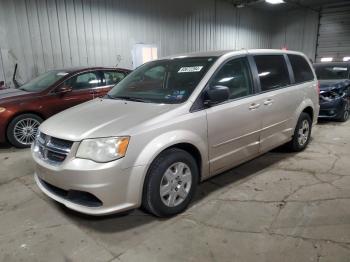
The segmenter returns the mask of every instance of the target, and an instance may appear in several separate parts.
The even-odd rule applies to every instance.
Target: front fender
[[[200,153],[202,162],[201,171],[201,178],[203,179],[209,175],[209,165],[207,152],[206,135],[204,140],[200,135],[190,131],[186,130],[178,130],[174,131],[170,131],[162,134],[149,141],[138,154],[136,159],[131,170],[133,170],[137,167],[142,167],[142,173],[130,173],[130,181],[131,189],[128,194],[132,200],[140,206],[142,202],[142,195],[144,183],[148,170],[151,164],[160,153],[168,148],[180,143],[188,143],[196,147]]]
[[[170,131],[162,134],[149,141],[139,154],[135,162],[135,166],[141,165],[145,165],[149,166],[160,153],[168,148],[175,146],[177,144],[183,143],[187,143],[192,145],[197,148],[200,154],[202,166],[201,165],[202,177],[207,177],[209,170],[208,162],[207,145],[207,137],[202,137],[198,134],[187,130],[176,130],[174,131]]]

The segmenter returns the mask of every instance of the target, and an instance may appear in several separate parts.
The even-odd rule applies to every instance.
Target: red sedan
[[[0,143],[9,142],[16,147],[22,148],[29,147],[35,138],[38,127],[42,121],[55,114],[66,109],[81,103],[95,98],[104,96],[109,90],[126,76],[131,71],[126,69],[95,67],[93,68],[80,68],[57,70],[50,71],[43,74],[23,85],[17,89],[8,89],[0,90]]]

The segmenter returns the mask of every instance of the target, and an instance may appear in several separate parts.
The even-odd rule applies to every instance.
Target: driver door
[[[260,130],[262,125],[261,113],[260,108],[261,102],[261,98],[254,96],[254,88],[248,61],[246,57],[242,57],[233,59],[225,63],[219,70],[214,77],[208,86],[225,86],[229,88],[230,92],[230,97],[228,101],[211,107],[206,109],[208,126],[208,137],[210,168],[210,174],[213,175],[220,173],[245,161],[257,155],[259,151]]]
[[[101,85],[101,79],[100,75],[98,71],[93,71],[89,72],[85,72],[72,77],[64,82],[61,86],[63,86],[70,89],[70,92],[60,93],[60,87],[57,88],[50,103],[52,114],[55,114],[59,112],[79,104],[95,98],[94,89],[95,88]]]

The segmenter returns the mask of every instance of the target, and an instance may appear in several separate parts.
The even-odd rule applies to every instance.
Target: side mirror
[[[229,88],[225,86],[221,86],[217,85],[218,86],[213,86],[208,89],[205,93],[205,104],[209,106],[215,105],[225,101],[229,99],[230,93]]]
[[[68,86],[64,85],[61,86],[56,89],[56,93],[62,95],[63,95],[72,91],[72,88]]]

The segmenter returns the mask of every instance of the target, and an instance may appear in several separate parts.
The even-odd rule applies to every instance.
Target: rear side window
[[[263,92],[280,88],[284,87],[290,84],[290,80],[288,71],[286,63],[283,55],[258,55],[254,57],[257,68],[260,81],[261,85],[261,89]]]
[[[68,84],[75,90],[77,90],[93,88],[97,87],[101,85],[101,81],[100,76],[96,73],[98,72],[86,72],[88,73],[83,73],[74,77],[71,79],[70,79]]]
[[[114,85],[120,82],[125,76],[125,74],[121,72],[113,71],[104,71],[104,79],[105,85]]]
[[[299,55],[290,55],[289,53],[288,57],[290,61],[292,68],[294,72],[294,76],[295,80],[296,83],[300,83],[313,80],[314,78],[314,76],[310,67],[308,63],[305,59],[305,58]]]

